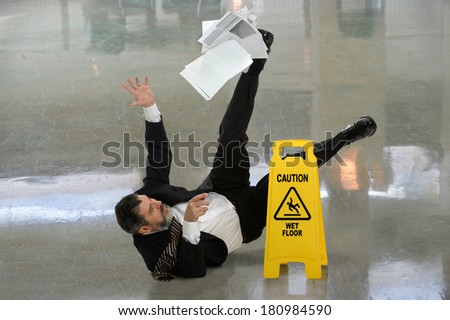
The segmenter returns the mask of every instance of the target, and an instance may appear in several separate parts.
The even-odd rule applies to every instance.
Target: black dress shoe
[[[258,29],[258,30],[261,34],[264,42],[267,47],[267,53],[270,53],[270,48],[274,40],[274,35],[270,32],[262,29]]]
[[[377,128],[377,124],[371,116],[365,115],[359,118],[356,122],[346,127],[342,132],[350,144],[354,142],[371,136],[375,133]]]

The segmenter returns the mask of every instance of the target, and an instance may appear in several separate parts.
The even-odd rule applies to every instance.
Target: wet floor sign
[[[273,151],[269,173],[269,182],[264,269],[264,278],[278,278],[281,264],[292,262],[300,262],[305,264],[306,277],[312,279],[319,279],[322,275],[322,266],[327,264],[327,257],[320,194],[320,189],[317,160],[314,154],[313,142],[309,140],[280,140],[274,142],[272,147]]]

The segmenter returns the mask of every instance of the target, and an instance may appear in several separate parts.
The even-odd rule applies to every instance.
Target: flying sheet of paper
[[[228,40],[219,44],[186,66],[184,70],[180,73],[206,100],[210,100],[222,87],[227,81],[248,67],[252,63],[252,59],[249,53],[241,47],[236,40]]]
[[[268,57],[267,52],[267,48],[259,32],[256,27],[254,20],[257,16],[251,16],[249,12],[244,8],[236,14],[228,12],[220,20],[206,21],[202,21],[203,36],[198,40],[202,45],[202,53],[204,53],[222,42],[232,39],[236,40],[252,57],[254,59],[259,58],[264,59]]]
[[[206,100],[210,100],[220,89],[227,81],[246,68],[252,63],[252,59],[261,58],[267,58],[267,48],[259,31],[256,29],[255,16],[245,7],[236,13],[227,12],[220,20],[208,21],[202,21],[203,35],[198,41],[202,44],[202,56],[186,66],[184,70],[180,73]]]

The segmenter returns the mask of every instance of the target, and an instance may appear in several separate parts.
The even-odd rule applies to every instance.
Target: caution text
[[[282,183],[286,182],[289,183],[304,182],[308,182],[308,174],[278,174],[277,177],[277,182]]]

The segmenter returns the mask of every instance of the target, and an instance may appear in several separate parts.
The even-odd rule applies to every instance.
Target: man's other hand
[[[188,202],[184,216],[184,220],[188,222],[193,222],[198,221],[199,217],[203,216],[206,212],[208,209],[208,205],[209,203],[207,199],[208,194],[207,193],[203,193],[195,196]]]
[[[130,104],[133,106],[139,106],[148,107],[154,105],[155,101],[153,93],[148,84],[148,77],[146,76],[143,85],[140,81],[138,77],[136,77],[136,84],[129,78],[127,79],[129,86],[122,82],[122,87],[127,91],[133,95],[136,99]]]

